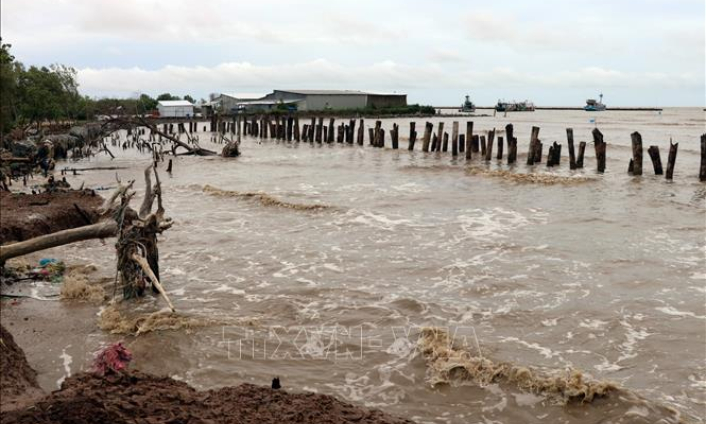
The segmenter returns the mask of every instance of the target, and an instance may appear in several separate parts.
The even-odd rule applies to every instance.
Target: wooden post
[[[570,167],[571,171],[577,168],[575,156],[574,146],[573,129],[571,128],[566,128],[567,137],[567,141],[569,153]]]
[[[532,165],[535,163],[536,153],[536,144],[538,141],[538,136],[540,129],[539,127],[533,126],[531,130],[531,136],[528,153],[527,160],[527,165]]]
[[[543,144],[538,138],[535,142],[535,152],[534,163],[541,163],[542,160]]]
[[[517,138],[513,137],[510,139],[508,139],[508,164],[513,164],[516,162],[517,156]]]
[[[299,119],[300,118],[296,117],[294,119],[294,127],[293,131],[294,139],[297,143],[298,142],[300,141],[300,134]]]
[[[498,137],[497,141],[497,145],[498,149],[496,159],[502,161],[504,145],[504,138],[502,137]]]
[[[374,131],[374,137],[373,146],[376,147],[381,147],[381,139],[380,141],[381,135],[381,121],[377,120],[375,124]]]
[[[486,137],[482,135],[479,137],[480,145],[480,149],[481,157],[483,157],[483,159],[486,155]]]
[[[556,165],[560,165],[560,161],[561,147],[562,146],[555,142],[550,146],[547,159],[547,167],[551,167]]]
[[[423,144],[422,148],[423,152],[429,152],[430,139],[432,130],[433,130],[433,126],[430,122],[426,122],[425,126],[425,130],[423,138]]]
[[[397,124],[393,124],[393,129],[391,133],[391,137],[392,149],[398,149],[398,132],[399,128]]]
[[[655,175],[662,175],[663,171],[661,161],[661,157],[658,146],[650,146],[647,151],[652,161]]]
[[[606,143],[604,142],[602,133],[597,128],[593,128],[592,134],[594,139],[594,144],[597,162],[597,171],[602,174],[605,170],[606,160]]]
[[[438,127],[437,134],[437,140],[436,151],[440,151],[441,149],[441,144],[443,140],[444,128],[444,122],[440,122]]]
[[[328,130],[330,129],[326,126],[323,126],[323,139],[327,144],[330,143],[329,139],[329,135]]]
[[[364,144],[364,120],[360,119],[358,131],[357,140],[357,144],[361,146],[365,145]]]
[[[472,156],[472,151],[473,125],[474,125],[472,121],[468,121],[467,124],[465,138],[465,156],[466,160],[471,160]]]
[[[380,148],[384,148],[385,144],[385,130],[381,128],[379,129],[378,146]]]
[[[452,137],[452,156],[454,157],[458,156],[458,152],[459,138],[457,134],[457,137]]]
[[[451,134],[452,142],[452,148],[455,144],[458,148],[459,122],[457,121],[453,121],[452,126],[452,136]],[[453,147],[452,150],[453,152]]]
[[[485,159],[486,161],[490,161],[492,158],[493,147],[495,140],[495,129],[493,129],[488,132],[488,143],[487,143]]]
[[[438,150],[438,146],[440,143],[440,139],[439,141],[437,135],[435,132],[432,136],[431,149],[432,152],[434,152]]]
[[[442,149],[443,152],[447,152],[448,151],[449,135],[447,132],[444,132],[443,136]]]
[[[416,123],[414,122],[410,122],[410,127],[409,144],[408,148],[409,152],[414,150],[414,145],[416,141],[416,136],[417,134],[415,128]]]
[[[679,143],[673,144],[670,137],[670,147],[668,157],[668,161],[666,173],[666,180],[673,180],[673,175],[677,153]]]
[[[334,140],[334,123],[335,119],[334,118],[330,118],[328,128],[328,138],[325,140],[329,143],[332,143]]]
[[[371,126],[369,129],[368,127],[369,145],[370,145],[374,146],[374,130]]]
[[[631,162],[632,164],[632,168],[630,171],[633,175],[638,176],[642,175],[643,171],[643,161],[642,140],[641,136],[637,131],[631,134],[632,149],[633,157]]]
[[[336,138],[337,143],[343,143],[344,141],[344,135],[345,129],[344,124],[340,124],[337,128],[337,140]]]
[[[706,182],[706,133],[702,135],[700,140],[701,150],[700,166],[699,179],[702,182]]]
[[[355,119],[351,119],[349,125],[349,129],[350,135],[348,140],[346,141],[350,144],[353,144],[354,142],[355,129],[356,123]]]
[[[584,164],[584,158],[585,150],[587,143],[583,141],[579,143],[579,149],[577,158],[576,163],[576,167],[579,168],[583,168]]]
[[[169,159],[168,165],[166,171],[167,173],[171,174],[172,172],[172,159]]]

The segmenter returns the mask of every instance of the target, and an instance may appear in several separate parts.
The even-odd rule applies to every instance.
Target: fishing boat
[[[459,112],[471,112],[469,113],[475,112],[476,108],[474,104],[470,99],[469,95],[465,95],[465,102],[461,105],[461,109],[459,109]]]
[[[535,105],[528,100],[521,102],[506,102],[499,100],[494,110],[499,112],[522,111],[535,111]]]
[[[595,99],[587,99],[584,108],[585,111],[605,111],[606,109],[606,105],[602,103],[603,96],[602,92],[599,96],[600,100],[596,101]]]

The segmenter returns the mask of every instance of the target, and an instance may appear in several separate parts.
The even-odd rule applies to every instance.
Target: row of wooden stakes
[[[336,126],[334,117],[329,119],[327,124],[323,118],[313,118],[300,128],[299,117],[264,116],[238,117],[231,122],[219,120],[211,120],[211,131],[228,132],[247,135],[264,139],[272,138],[279,140],[324,143],[343,143],[364,145],[365,131],[364,120],[351,119]],[[517,141],[512,123],[505,126],[505,136],[496,136],[495,129],[488,131],[487,135],[473,134],[474,123],[467,120],[465,134],[459,132],[459,121],[453,121],[451,135],[444,131],[444,122],[439,122],[435,133],[433,123],[426,121],[420,149],[424,152],[446,152],[450,149],[453,156],[463,154],[468,161],[476,154],[488,162],[493,158],[493,149],[497,146],[495,156],[498,161],[503,159],[505,142],[507,146],[507,164],[514,164],[517,160]],[[655,175],[665,175],[670,181],[673,177],[679,143],[670,141],[666,174],[663,169],[659,146],[651,145],[647,150],[652,162]],[[635,131],[631,136],[633,156],[628,166],[628,173],[638,176],[643,174],[643,155],[642,136]],[[570,170],[583,168],[586,142],[580,142],[576,153],[572,128],[566,128]],[[544,144],[539,138],[540,127],[532,126],[526,165],[534,165],[542,162]],[[596,128],[592,132],[598,173],[605,173],[607,145],[600,130]],[[367,129],[368,143],[375,147],[385,147],[386,132],[381,126],[379,119],[374,126]],[[546,166],[551,167],[560,165],[562,145],[554,141],[548,148]],[[706,181],[706,133],[701,138],[701,157],[699,177],[700,181]],[[407,150],[413,151],[417,142],[416,122],[411,122]],[[392,149],[399,149],[399,125],[394,124],[389,134]],[[189,123],[189,132],[197,131],[197,122]],[[180,133],[186,131],[183,123],[178,125]]]

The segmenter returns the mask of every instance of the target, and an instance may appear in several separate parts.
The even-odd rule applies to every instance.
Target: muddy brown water
[[[615,112],[543,111],[473,118],[477,132],[514,124],[519,156],[516,167],[440,155],[406,151],[409,119],[383,120],[385,129],[400,123],[401,150],[375,149],[367,146],[291,144],[245,138],[239,159],[180,157],[175,160],[173,176],[162,172],[166,211],[176,224],[160,238],[160,274],[180,314],[224,323],[185,331],[151,332],[135,336],[106,334],[97,327],[98,306],[31,300],[3,307],[2,316],[37,370],[41,386],[52,390],[67,373],[87,368],[93,352],[106,342],[125,340],[140,370],[173,376],[203,389],[249,382],[266,384],[277,375],[285,388],[331,394],[425,423],[600,422],[704,422],[706,399],[706,308],[705,185],[698,182],[698,141],[706,122],[701,109],[667,109],[663,112]],[[447,328],[469,354],[503,362],[553,376],[579,369],[586,378],[612,382],[621,388],[603,400],[565,404],[553,394],[531,392],[508,382],[480,384],[453,368],[437,374],[416,347],[422,326]],[[576,141],[591,141],[592,116],[608,142],[606,174],[597,175],[592,144],[588,144],[584,170],[569,171],[566,145],[560,168],[547,170],[544,161],[534,169],[544,180],[527,182],[497,171],[531,172],[523,163],[532,124],[541,126],[540,140],[565,144],[565,127],[573,126]],[[631,131],[641,131],[644,147],[658,143],[665,163],[669,137],[680,143],[673,183],[653,174],[647,154],[643,178],[627,176]],[[66,261],[95,264],[104,276],[111,276],[116,262],[111,242],[90,241],[43,253]],[[142,192],[141,175],[150,158],[129,150],[113,161],[104,156],[60,166],[126,166],[119,177],[138,180],[136,187]],[[70,183],[97,188],[115,187],[115,170],[68,176]],[[135,313],[148,314],[165,307],[159,299],[147,299],[134,306]],[[460,118],[437,118],[449,129]],[[208,133],[201,133],[202,146],[211,147]],[[291,205],[326,205],[312,210]],[[420,138],[425,120],[416,120]]]

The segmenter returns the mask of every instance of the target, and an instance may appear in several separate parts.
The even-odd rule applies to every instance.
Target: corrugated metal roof
[[[179,107],[194,106],[193,104],[188,101],[184,100],[171,100],[169,101],[163,100],[158,102],[159,105],[169,107]]]
[[[277,91],[305,95],[376,95],[403,96],[407,94],[395,93],[389,93],[375,92],[355,90],[311,90],[305,89],[303,90],[274,90]]]

